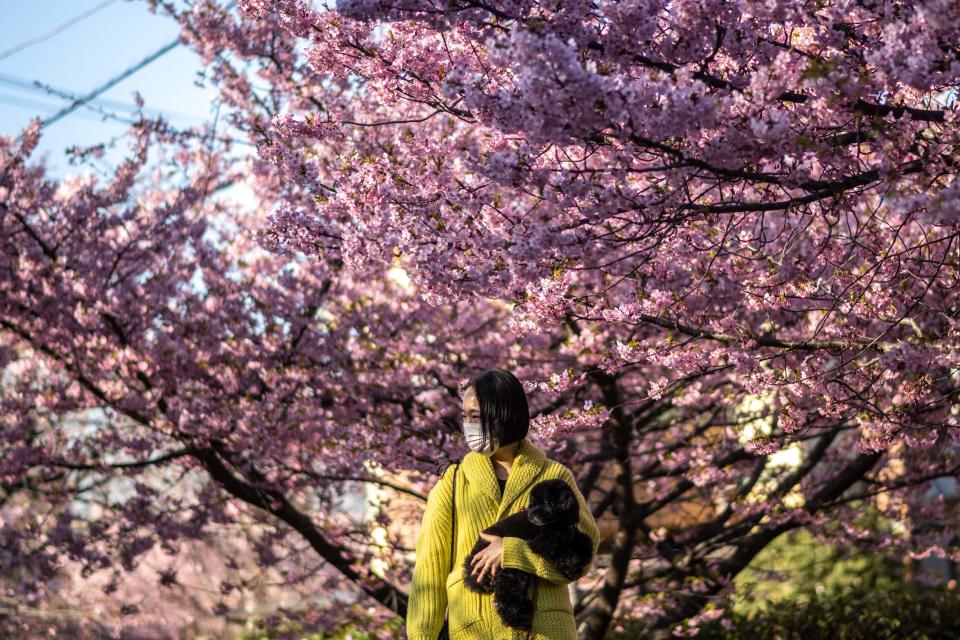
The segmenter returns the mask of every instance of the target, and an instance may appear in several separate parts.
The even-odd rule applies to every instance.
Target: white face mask
[[[499,446],[498,440],[494,437],[489,440],[485,448],[481,448],[483,439],[481,423],[477,422],[463,422],[463,431],[470,449],[488,456],[493,454]]]

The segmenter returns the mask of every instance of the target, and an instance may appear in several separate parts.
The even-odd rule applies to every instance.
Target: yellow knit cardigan
[[[471,451],[463,457],[456,480],[456,541],[453,571],[449,575],[453,464],[449,467],[430,491],[416,544],[416,560],[411,583],[406,621],[407,639],[412,640],[436,640],[449,602],[449,627],[451,640],[523,640],[528,632],[503,625],[494,607],[493,594],[475,593],[463,585],[463,562],[484,528],[527,505],[530,490],[538,481],[561,478],[571,486],[580,504],[579,529],[593,540],[593,558],[599,542],[598,528],[570,470],[563,464],[546,458],[546,453],[524,438],[508,475],[502,498],[491,461],[482,454]],[[551,563],[532,551],[524,539],[505,536],[501,567],[521,569],[540,577],[531,640],[577,640],[577,632],[568,587],[570,581]]]

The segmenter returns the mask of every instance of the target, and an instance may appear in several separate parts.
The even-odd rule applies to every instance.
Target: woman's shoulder
[[[442,480],[443,478],[447,476],[448,472],[451,474],[455,471],[455,467],[461,463],[461,459],[445,458],[438,461],[435,466],[435,472],[438,478]]]
[[[439,476],[428,491],[425,509],[428,511],[435,508],[448,508],[454,497],[453,479],[456,461],[452,461],[452,463],[448,465],[441,471]]]
[[[449,493],[453,483],[453,479],[463,460],[455,459],[445,459],[437,463],[436,469],[436,473],[438,477],[431,489],[431,493],[436,492],[444,492]]]
[[[566,465],[559,461],[548,458],[545,458],[541,475],[547,478],[554,478],[573,479],[573,473]]]

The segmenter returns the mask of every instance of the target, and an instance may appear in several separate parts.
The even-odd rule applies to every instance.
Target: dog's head
[[[550,525],[575,525],[579,520],[579,504],[570,486],[564,481],[560,479],[539,481],[531,490],[526,510],[528,519],[534,524],[539,526]]]

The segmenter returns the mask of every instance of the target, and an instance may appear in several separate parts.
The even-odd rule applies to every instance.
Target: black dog
[[[531,490],[528,505],[513,515],[506,517],[486,528],[483,532],[498,536],[522,538],[528,542],[530,549],[556,566],[558,570],[571,580],[579,579],[592,557],[592,539],[576,528],[579,518],[579,504],[570,486],[562,479],[540,481]],[[475,555],[490,543],[479,537],[477,542],[464,561],[464,584],[473,591],[483,593],[493,592],[495,607],[505,625],[527,630],[532,624],[533,604],[526,594],[536,576],[518,569],[502,568],[492,577],[488,572],[480,582],[471,573],[471,563]]]

